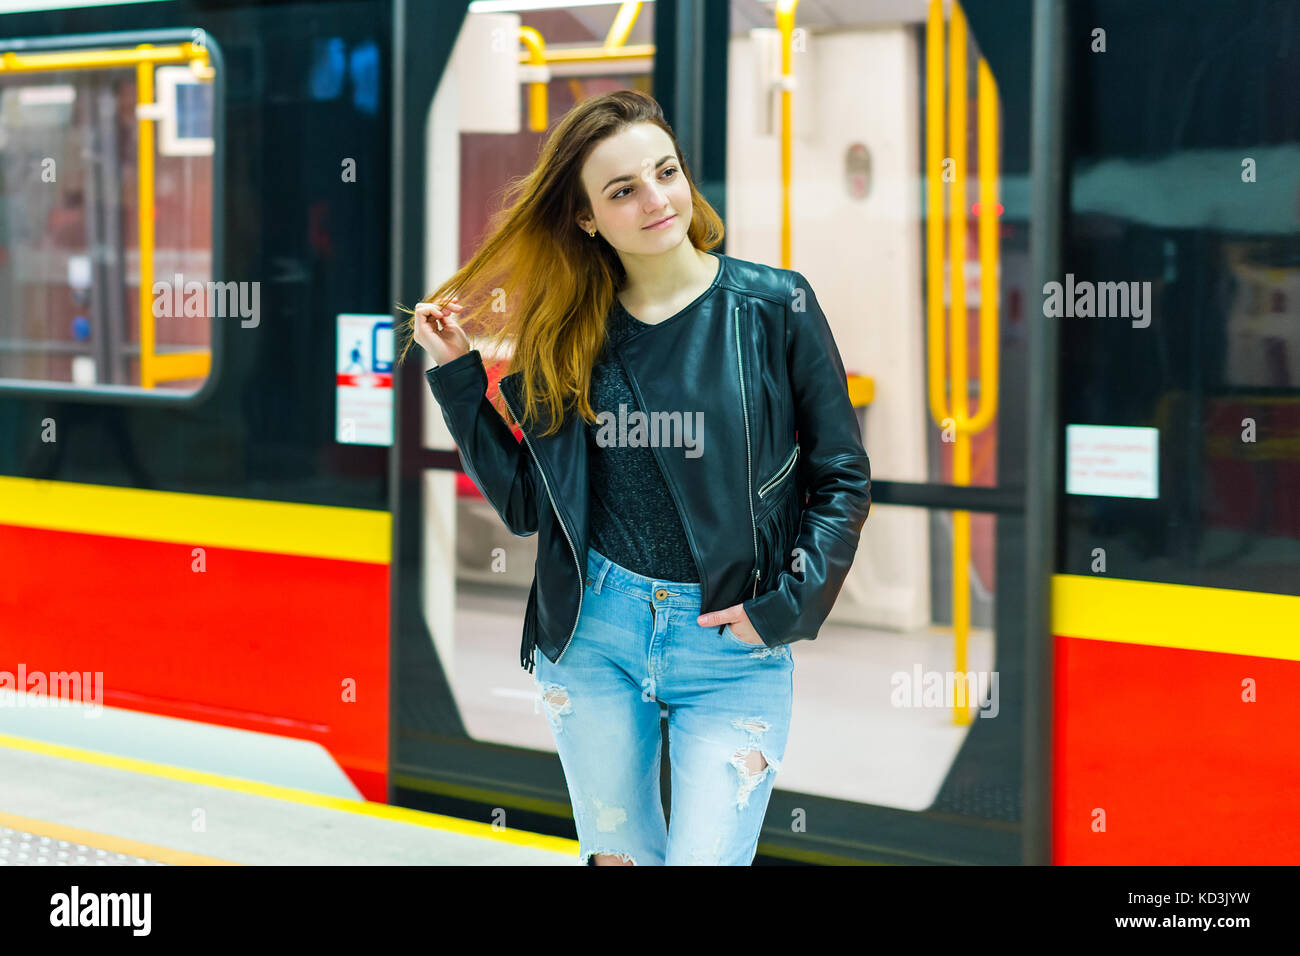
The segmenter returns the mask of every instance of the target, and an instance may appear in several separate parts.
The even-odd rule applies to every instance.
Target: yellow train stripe
[[[410,824],[442,831],[576,856],[579,848],[576,841],[514,829],[497,829],[489,824],[370,801],[361,801],[234,777],[194,770],[8,735],[0,734],[0,746],[24,751],[247,794]]]
[[[0,524],[184,544],[387,564],[391,561],[391,515],[385,511],[136,489],[89,484],[0,476]]]
[[[1052,576],[1052,628],[1055,635],[1288,660],[1300,660],[1300,596],[1075,575]]]
[[[0,824],[17,830],[102,850],[151,860],[172,865],[242,865],[227,861],[100,833],[66,826],[46,821],[0,812]]]

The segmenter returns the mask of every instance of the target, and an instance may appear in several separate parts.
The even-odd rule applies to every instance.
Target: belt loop
[[[610,559],[604,557],[593,551],[600,559],[601,565],[599,569],[592,577],[592,589],[594,594],[599,594],[604,578],[612,563]]]

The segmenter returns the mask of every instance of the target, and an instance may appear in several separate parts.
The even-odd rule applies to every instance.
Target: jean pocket
[[[752,649],[761,648],[766,645],[762,642],[752,642],[744,640],[738,637],[732,629],[730,623],[724,625],[723,634],[730,642],[740,646]]]

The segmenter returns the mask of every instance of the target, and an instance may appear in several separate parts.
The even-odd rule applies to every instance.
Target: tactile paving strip
[[[168,865],[155,860],[133,856],[7,827],[0,825],[0,865],[96,865],[119,866],[142,865]]]

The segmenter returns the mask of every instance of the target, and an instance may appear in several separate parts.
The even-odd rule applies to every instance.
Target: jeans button
[[[655,592],[655,596],[657,600],[662,600],[666,599],[667,595],[666,589],[660,588]]]

